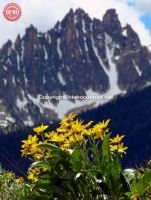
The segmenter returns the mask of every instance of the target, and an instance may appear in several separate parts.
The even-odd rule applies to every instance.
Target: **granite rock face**
[[[22,38],[18,35],[15,42],[7,41],[0,50],[0,119],[4,119],[0,126],[7,126],[11,124],[17,124],[20,126],[27,125],[31,126],[40,122],[47,122],[60,118],[65,114],[71,110],[84,107],[87,108],[94,102],[85,102],[74,100],[45,100],[38,97],[39,95],[48,96],[78,95],[83,96],[98,94],[99,95],[116,95],[131,90],[135,90],[146,86],[151,80],[151,54],[147,47],[142,46],[138,35],[129,24],[122,28],[115,9],[107,10],[102,20],[96,19],[92,19],[81,8],[73,12],[72,8],[62,21],[58,21],[54,27],[45,33],[40,32],[32,25],[26,29],[25,35]]]

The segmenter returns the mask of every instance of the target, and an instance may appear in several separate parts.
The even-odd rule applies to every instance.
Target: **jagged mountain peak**
[[[121,24],[119,20],[118,16],[115,9],[109,9],[109,11],[108,9],[103,17],[103,21],[102,19],[103,25],[108,34],[113,36],[116,37],[117,35],[117,37],[121,34],[122,30]]]
[[[65,95],[74,96],[95,96],[100,95],[113,96],[129,90],[135,90],[145,85],[151,78],[151,53],[142,47],[138,35],[131,26],[122,27],[115,9],[107,10],[102,20],[97,18],[92,19],[83,9],[72,10],[72,8],[63,19],[55,24],[54,28],[44,33],[39,32],[33,24],[26,29],[25,34],[22,38],[18,35],[14,43],[10,41],[4,44],[0,52],[0,100],[2,100],[3,109],[14,120],[19,121],[19,124],[30,125],[43,121],[58,119],[64,116],[68,111],[77,109],[78,110],[87,109],[95,105],[96,106],[104,101],[93,100],[85,101],[70,99],[64,100],[52,100],[40,99],[38,95],[45,96],[61,96]]]
[[[85,16],[83,15],[88,15],[88,13],[83,10],[85,9],[83,9],[79,7],[80,8],[75,9],[75,10],[71,8],[68,13],[67,13],[65,17],[68,16],[72,16],[73,18],[74,15]]]
[[[29,40],[33,41],[36,37],[37,39],[38,30],[34,27],[35,26],[31,24],[28,28],[26,28],[25,34],[23,38],[23,40],[26,40],[29,41],[27,40],[31,41]]]
[[[11,47],[13,43],[12,42],[11,40],[7,40],[7,42],[3,45],[2,49],[5,50]]]
[[[126,27],[127,32],[127,36],[131,41],[132,39],[132,42],[136,43],[137,47],[135,48],[140,48],[141,47],[141,43],[138,35],[131,26],[132,25],[127,24]]]

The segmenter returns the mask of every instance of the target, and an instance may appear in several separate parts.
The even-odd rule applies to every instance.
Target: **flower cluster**
[[[60,123],[60,127],[54,131],[46,134],[45,136],[49,142],[57,144],[62,150],[66,150],[74,148],[74,146],[82,144],[86,139],[88,137],[91,135],[91,129],[90,127],[92,123],[92,121],[86,124],[83,123],[83,121],[76,119],[75,120],[76,116],[75,114],[70,114],[69,116],[63,119]]]
[[[110,120],[110,119],[98,123],[94,125],[93,126],[93,121],[87,122],[89,123],[84,123],[83,121],[76,118],[78,116],[75,114],[69,114],[68,116],[61,120],[59,128],[53,131],[47,131],[48,127],[49,126],[43,125],[39,126],[33,129],[33,130],[35,134],[33,135],[29,135],[27,140],[23,140],[22,142],[22,146],[21,153],[22,151],[22,156],[27,157],[29,157],[34,160],[46,160],[51,157],[51,151],[46,149],[40,148],[39,147],[40,144],[53,144],[57,146],[63,151],[69,151],[73,149],[78,146],[79,147],[87,146],[86,145],[87,141],[94,141],[94,145],[96,141],[102,141],[107,134],[109,133],[109,129],[108,127]],[[115,138],[111,139],[110,140],[110,151],[114,153],[116,152],[120,154],[120,155],[125,154],[125,149],[126,151],[127,147],[124,147],[122,140],[124,137],[124,135],[120,136],[118,134]],[[29,171],[28,177],[29,179],[36,180],[39,173],[40,173],[39,169],[33,169]]]
[[[31,134],[29,135],[27,140],[23,140],[22,143],[23,143],[21,147],[22,156],[25,157],[29,156],[35,160],[39,160],[48,158],[50,156],[50,152],[42,149],[38,148],[38,144],[39,145],[43,143],[45,143],[48,141],[43,137],[44,131],[49,127],[47,126],[42,125],[33,129],[33,131],[37,134],[35,135],[31,135]]]
[[[46,143],[52,143],[56,144],[63,150],[73,149],[76,145],[79,145],[86,142],[87,139],[90,138],[96,140],[102,140],[109,131],[108,125],[110,121],[110,119],[100,122],[93,126],[92,125],[93,121],[91,121],[85,124],[82,120],[76,119],[76,114],[68,114],[70,115],[66,117],[60,122],[60,126],[54,131],[49,132],[45,132],[48,127],[49,126],[46,126],[42,125],[33,129],[33,131],[37,134],[33,136],[29,135],[27,140],[23,140],[22,150],[21,151],[23,156],[28,157],[26,156],[32,155],[33,158],[37,159],[41,159],[49,156],[47,152],[37,147],[39,144]],[[125,153],[125,150],[128,148],[123,146],[125,145],[121,142],[124,137],[124,135],[120,136],[118,134],[115,138],[111,139],[110,140],[110,150],[113,152]]]
[[[36,168],[38,167],[34,168],[33,168],[28,171],[28,179],[34,182],[37,181],[41,172],[40,168]]]
[[[124,151],[126,151],[128,147],[125,147],[122,141],[122,139],[126,136],[122,135],[120,137],[117,133],[117,136],[112,139],[110,139],[110,151],[113,152],[123,154],[127,153]]]

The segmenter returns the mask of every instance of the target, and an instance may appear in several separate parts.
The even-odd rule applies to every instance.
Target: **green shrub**
[[[0,167],[0,200],[21,200],[28,199],[29,189],[26,185],[23,178],[22,177],[16,178],[15,174],[11,172],[6,171]]]
[[[33,136],[29,135],[28,140],[23,141],[22,150],[22,154],[29,157],[34,161],[28,173],[28,177],[32,182],[32,194],[34,199],[71,199],[81,200],[102,199],[118,199],[127,198],[125,193],[130,191],[130,188],[122,172],[120,159],[127,148],[123,146],[122,140],[124,136],[117,135],[115,138],[111,139],[108,127],[109,120],[101,122],[93,126],[92,127],[92,122],[85,124],[77,119],[75,119],[75,115],[71,114],[66,118],[61,121],[60,126],[56,131],[50,132],[45,131],[48,127],[43,125],[34,129],[35,135]]]
[[[82,121],[78,120],[74,114],[71,114],[62,120],[59,127],[54,131],[47,131],[48,126],[42,125],[33,129],[34,133],[33,135],[29,135],[27,140],[23,140],[21,152],[22,152],[22,156],[27,157],[33,162],[27,173],[27,180],[25,180],[21,177],[17,178],[14,173],[6,171],[0,167],[0,200],[151,200],[151,162],[150,160],[145,168],[135,169],[129,169],[123,170],[121,164],[121,160],[127,149],[123,142],[124,135],[116,135],[116,137],[112,138],[108,126],[110,120],[103,121],[95,125],[94,126],[92,121],[86,124]]]

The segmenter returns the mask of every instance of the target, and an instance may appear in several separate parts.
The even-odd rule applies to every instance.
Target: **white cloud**
[[[134,5],[136,8],[137,9],[140,11],[144,14],[146,14],[151,15],[151,1],[149,0],[125,0],[128,2],[134,4]]]
[[[9,22],[3,17],[2,12],[3,8],[6,4],[11,1],[7,0],[0,2],[0,25],[1,29],[0,46],[9,39],[15,40],[18,33],[24,34],[26,28],[31,24],[38,28],[39,31],[47,31],[53,27],[57,20],[61,20],[71,7],[75,9],[80,7],[90,14],[91,17],[96,17],[101,19],[106,10],[110,8],[116,8],[123,26],[127,23],[131,24],[135,30],[139,33],[142,43],[147,45],[150,44],[151,36],[149,32],[145,27],[144,23],[140,19],[142,12],[131,6],[127,3],[131,1],[137,1],[135,0],[92,0],[75,0],[77,1],[71,0],[54,0],[56,1],[48,0],[31,0],[27,1],[17,0],[17,4],[18,2],[22,8],[23,12],[21,19],[15,22]],[[136,0],[138,1],[143,2],[143,0]]]

